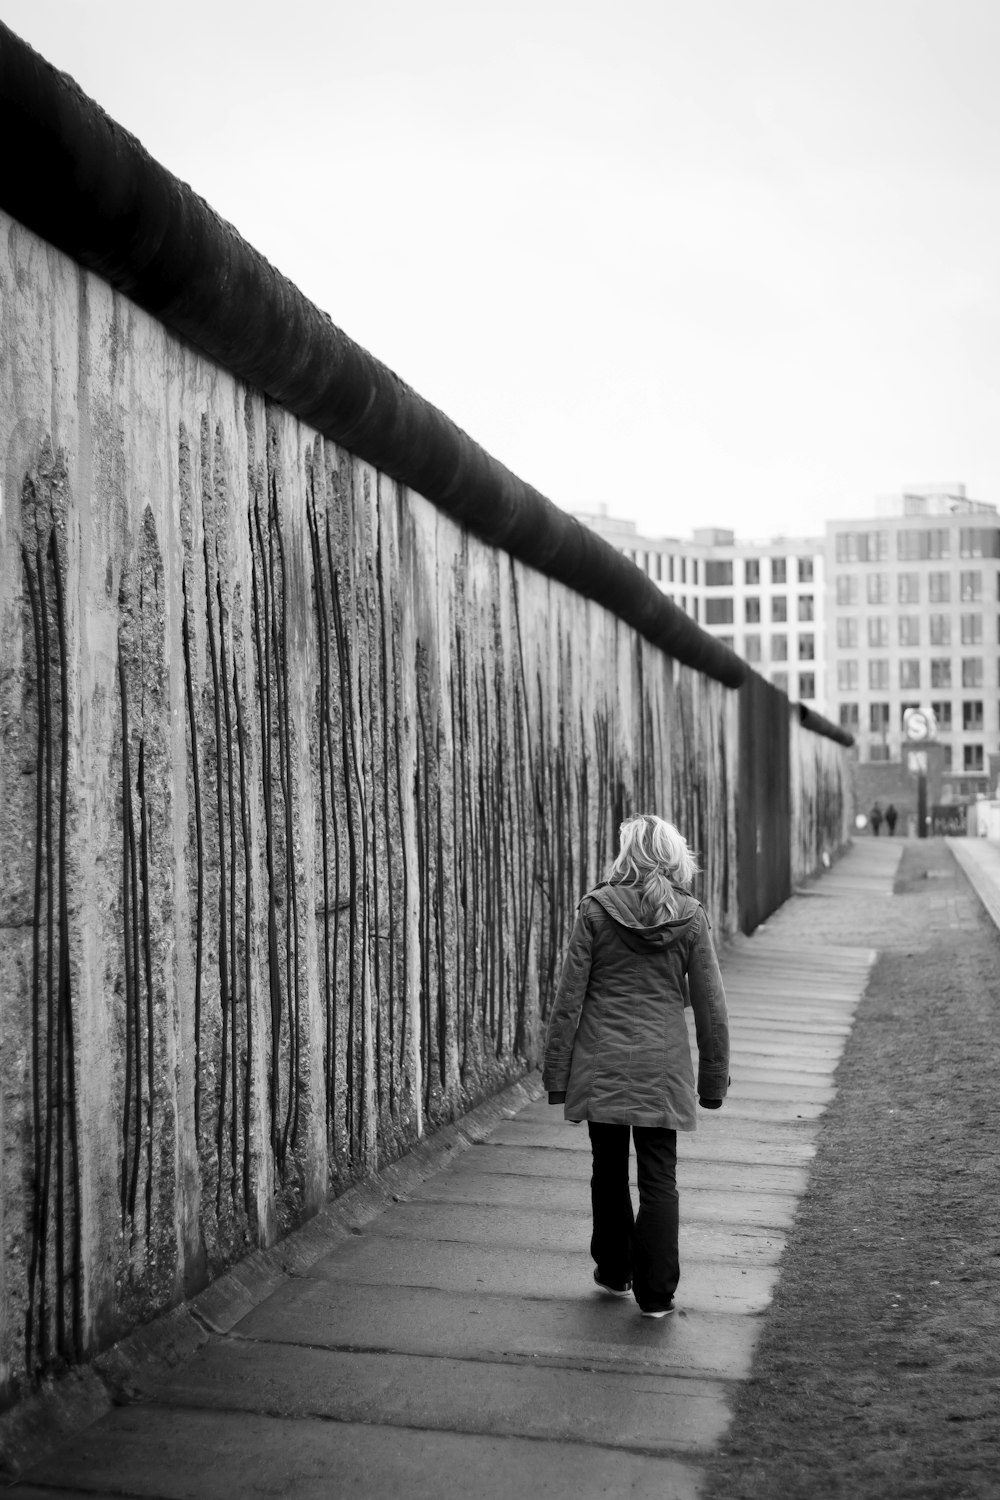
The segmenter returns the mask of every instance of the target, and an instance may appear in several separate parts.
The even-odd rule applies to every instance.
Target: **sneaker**
[[[668,1307],[659,1309],[640,1309],[641,1315],[644,1317],[660,1319],[667,1316],[675,1311],[675,1307],[672,1302]]]
[[[593,1274],[594,1282],[600,1290],[610,1295],[621,1298],[629,1296],[631,1292],[632,1282],[627,1280],[621,1287],[601,1279],[599,1272],[596,1268]]]

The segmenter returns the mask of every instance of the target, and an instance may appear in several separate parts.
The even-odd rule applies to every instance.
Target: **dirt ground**
[[[820,1500],[828,1495],[860,1500],[952,1500],[1000,1495],[1000,936],[942,840],[906,842],[892,900],[826,903],[818,886],[809,899],[817,941],[870,945],[881,950],[837,1074],[838,1094],[826,1117],[810,1180],[783,1261],[777,1296],[766,1317],[750,1380],[736,1391],[729,1438],[709,1468],[704,1500]]]

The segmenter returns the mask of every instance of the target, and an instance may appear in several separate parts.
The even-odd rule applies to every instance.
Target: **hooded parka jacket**
[[[707,915],[695,898],[679,893],[676,917],[651,927],[640,921],[640,896],[633,886],[604,883],[582,897],[546,1033],[543,1082],[548,1092],[566,1092],[565,1119],[694,1130],[696,1125],[695,1082],[684,1010],[688,992],[693,1009],[699,1058],[697,1097],[720,1101],[727,1093],[729,1077],[729,1039],[725,994]]]

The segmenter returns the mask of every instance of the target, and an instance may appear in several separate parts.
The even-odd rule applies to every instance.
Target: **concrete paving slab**
[[[64,1494],[67,1486],[78,1494],[125,1495],[172,1500],[229,1500],[244,1496],[321,1500],[354,1495],[369,1500],[440,1500],[444,1497],[489,1496],[491,1500],[525,1500],[526,1495],[542,1493],[550,1500],[629,1496],[631,1500],[697,1500],[697,1468],[683,1461],[585,1444],[419,1430],[311,1419],[288,1420],[252,1413],[137,1406],[115,1411],[69,1446],[38,1466],[32,1477]],[[35,1487],[20,1485],[7,1492],[15,1500],[40,1500]]]
[[[161,1404],[250,1411],[290,1418],[324,1417],[332,1420],[550,1440],[567,1440],[654,1452],[706,1452],[719,1439],[727,1421],[726,1384],[689,1377],[566,1369],[535,1364],[505,1364],[393,1354],[350,1353],[267,1343],[247,1345],[215,1340],[179,1374],[158,1382],[147,1395]]]
[[[556,1177],[560,1179],[589,1182],[591,1171],[590,1152],[573,1151],[565,1158],[552,1159],[552,1151],[537,1147],[519,1147],[487,1143],[474,1148],[454,1165],[455,1176],[468,1176],[480,1173],[536,1177]],[[678,1159],[678,1182],[680,1186],[735,1192],[748,1191],[802,1193],[808,1176],[804,1168],[786,1165],[694,1161],[685,1154]],[[634,1186],[636,1179],[633,1157],[631,1179]]]
[[[740,1074],[731,1086],[729,1098],[735,1102],[753,1100],[786,1101],[790,1104],[797,1103],[813,1104],[826,1108],[832,1101],[836,1091],[832,1084],[822,1084],[817,1081],[808,1083],[786,1079],[762,1079],[755,1073],[748,1071]]]
[[[434,1287],[442,1290],[472,1293],[478,1291],[515,1296],[526,1294],[542,1297],[600,1297],[592,1281],[593,1267],[585,1236],[570,1249],[543,1251],[534,1246],[494,1248],[471,1243],[406,1240],[370,1232],[350,1239],[309,1268],[309,1277],[361,1284]],[[683,1253],[687,1247],[682,1245],[682,1282],[677,1301],[687,1309],[708,1312],[760,1312],[767,1306],[778,1273],[775,1265],[741,1265]]]
[[[237,1325],[235,1335],[254,1340],[344,1350],[384,1351],[497,1362],[538,1360],[567,1366],[653,1372],[729,1380],[745,1378],[760,1321],[754,1317],[680,1311],[661,1321],[643,1319],[632,1302],[589,1295],[556,1299],[452,1293],[428,1288],[373,1287],[303,1278],[281,1288]]]
[[[816,1048],[793,1047],[779,1042],[771,1035],[761,1038],[757,1034],[747,1033],[740,1038],[737,1068],[765,1065],[780,1070],[790,1069],[808,1075],[815,1073],[828,1076],[834,1071],[844,1048],[838,1043]]]
[[[822,1062],[812,1062],[808,1070],[792,1059],[786,1059],[780,1066],[767,1057],[749,1057],[742,1053],[738,1065],[738,1077],[741,1087],[747,1083],[759,1084],[768,1083],[778,1086],[794,1085],[804,1087],[831,1088],[839,1056]]]
[[[817,1127],[798,1126],[791,1140],[785,1127],[740,1121],[740,1129],[730,1128],[726,1108],[704,1121],[695,1132],[682,1133],[678,1140],[678,1160],[714,1160],[738,1163],[763,1161],[779,1165],[806,1165],[812,1158]],[[545,1116],[535,1120],[522,1115],[498,1128],[489,1139],[498,1144],[517,1146],[523,1144],[590,1155],[589,1135],[583,1126],[574,1127],[564,1120],[559,1107],[549,1107]]]
[[[727,1097],[725,1107],[728,1115],[735,1120],[774,1121],[794,1122],[798,1120],[813,1121],[820,1119],[825,1110],[825,1104],[808,1101],[784,1102],[779,1099],[743,1099],[735,1089]]]
[[[536,1208],[541,1210],[576,1209],[582,1203],[589,1212],[589,1194],[583,1183],[559,1177],[530,1177],[513,1174],[465,1174],[451,1172],[425,1182],[410,1195],[410,1201],[436,1203],[460,1202]],[[715,1191],[692,1186],[685,1191],[682,1212],[689,1218],[699,1218],[722,1223],[742,1223],[779,1228],[786,1227],[793,1219],[796,1200],[787,1193],[747,1192],[736,1197],[731,1191]]]
[[[538,1250],[558,1251],[590,1244],[590,1209],[583,1205],[576,1211],[540,1211],[534,1208],[458,1203],[412,1203],[400,1203],[377,1219],[379,1233],[402,1239],[420,1239],[445,1244],[456,1241],[485,1246],[508,1247],[529,1246]],[[744,1266],[765,1265],[776,1263],[784,1244],[784,1235],[780,1230],[736,1224],[722,1226],[709,1221],[702,1222],[682,1214],[680,1237],[682,1258],[700,1257],[712,1260],[733,1260]]]
[[[782,1029],[780,1036],[775,1025],[758,1022],[742,1024],[737,1020],[731,1020],[730,1028],[734,1062],[738,1071],[741,1046],[756,1052],[763,1051],[775,1055],[792,1055],[825,1060],[831,1057],[838,1059],[843,1049],[843,1038],[838,1037],[832,1041],[813,1038],[791,1040]]]

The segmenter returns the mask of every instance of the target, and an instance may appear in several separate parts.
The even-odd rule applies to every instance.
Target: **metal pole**
[[[925,770],[918,771],[917,804],[918,838],[927,838],[927,775]]]

